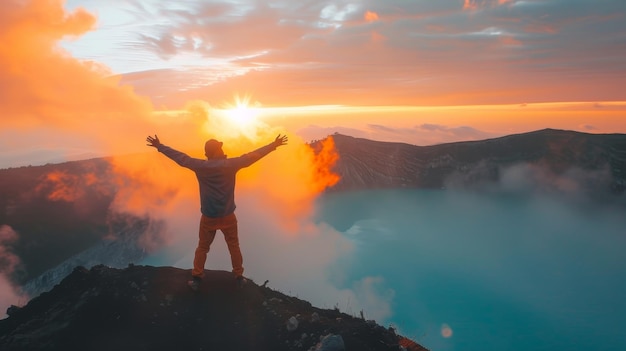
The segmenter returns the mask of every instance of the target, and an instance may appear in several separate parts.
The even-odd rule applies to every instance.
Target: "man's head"
[[[222,148],[223,143],[214,139],[209,139],[205,144],[205,156],[209,159],[215,159],[226,158],[226,156],[223,151]]]

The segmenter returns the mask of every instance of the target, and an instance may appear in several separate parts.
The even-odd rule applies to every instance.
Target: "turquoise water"
[[[626,218],[623,207],[601,207],[580,202],[573,204],[546,197],[510,195],[485,195],[417,190],[385,190],[326,195],[318,201],[317,221],[330,224],[355,243],[355,252],[333,263],[328,276],[339,275],[343,278],[333,280],[338,288],[352,288],[354,283],[366,277],[378,276],[384,279],[381,289],[393,291],[391,316],[380,324],[396,326],[400,332],[434,351],[509,350],[626,350]]]

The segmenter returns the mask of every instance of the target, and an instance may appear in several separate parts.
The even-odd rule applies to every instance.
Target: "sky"
[[[168,219],[170,234],[186,233],[191,241],[197,215],[197,186],[192,175],[146,146],[145,136],[157,134],[163,143],[201,158],[205,139],[222,139],[226,153],[232,157],[271,142],[278,133],[288,134],[290,143],[240,174],[238,197],[242,228],[264,228],[273,236],[264,243],[289,244],[292,249],[262,263],[288,277],[314,264],[317,274],[348,245],[332,230],[309,222],[315,195],[337,180],[330,171],[336,158],[331,141],[320,155],[313,155],[304,144],[337,132],[351,136],[424,145],[490,138],[548,128],[597,133],[626,133],[626,5],[623,0],[461,0],[265,1],[243,0],[206,1],[108,0],[3,0],[0,9],[0,169],[112,155],[115,172],[128,178],[116,195],[114,210]],[[21,234],[0,222],[0,255],[12,267],[20,263],[7,249]],[[313,253],[305,243],[319,241],[327,234],[341,246]],[[0,291],[10,284],[0,276]],[[153,238],[145,238],[147,248]]]
[[[265,1],[243,0],[206,1],[108,0],[8,0],[2,2],[0,34],[5,44],[0,53],[2,91],[0,95],[0,168],[64,161],[121,152],[139,152],[143,144],[126,142],[163,129],[163,113],[172,115],[199,105],[215,117],[219,109],[232,118],[232,106],[249,106],[244,117],[258,119],[310,142],[336,132],[383,141],[397,141],[420,145],[488,138],[546,128],[568,129],[596,133],[626,133],[626,98],[623,87],[626,73],[626,5],[622,0],[459,0]],[[197,126],[197,121],[181,125]]]

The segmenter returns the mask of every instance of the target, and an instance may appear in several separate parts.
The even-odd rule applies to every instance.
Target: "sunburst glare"
[[[242,135],[250,139],[255,139],[255,137],[262,128],[268,128],[258,119],[262,113],[262,109],[258,102],[252,102],[252,98],[248,95],[244,96],[235,95],[231,101],[223,103],[221,107],[212,109],[212,113],[220,118],[223,123],[222,127],[228,130],[230,135]]]
[[[239,95],[235,95],[233,99],[235,101],[224,104],[224,108],[221,110],[224,115],[237,125],[243,128],[255,125],[259,112],[259,103],[251,103],[251,97],[248,95],[241,97]]]

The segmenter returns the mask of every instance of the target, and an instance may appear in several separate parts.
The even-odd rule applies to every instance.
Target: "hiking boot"
[[[200,286],[201,280],[199,277],[193,277],[193,279],[187,282],[188,286],[194,291],[198,291]]]
[[[236,283],[239,288],[241,288],[247,283],[247,279],[242,276],[238,276],[234,279],[236,279]]]

